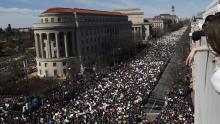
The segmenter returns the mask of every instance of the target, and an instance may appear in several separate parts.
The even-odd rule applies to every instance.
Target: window
[[[43,44],[43,47],[47,46],[46,45],[45,41]]]
[[[58,63],[53,63],[53,67],[55,67],[57,64]]]
[[[63,72],[65,76],[66,74],[66,69],[63,69]]]
[[[54,22],[54,18],[51,18],[51,22]]]
[[[42,74],[42,70],[38,70],[40,71],[40,76]]]
[[[96,30],[94,30],[94,35],[96,35]]]
[[[48,70],[45,70],[45,76],[48,76]]]
[[[91,48],[92,54],[94,50],[92,45]]]
[[[41,63],[39,61],[39,66],[41,66]]]
[[[89,47],[87,47],[87,53],[89,53]]]
[[[61,18],[58,18],[58,22],[61,22]]]
[[[67,65],[66,64],[66,62],[63,62],[63,66]]]
[[[81,36],[84,36],[84,34],[85,33],[81,32]]]
[[[54,76],[57,76],[57,70],[55,68],[54,72]]]
[[[53,46],[56,47],[56,42],[53,42]]]
[[[84,40],[81,40],[81,44],[83,45],[84,44]]]
[[[48,18],[45,18],[45,22],[48,23]]]
[[[45,63],[45,67],[47,67],[47,63]]]
[[[46,51],[44,49],[43,54],[45,58],[46,55]]]
[[[43,23],[43,19],[41,19],[41,23]]]
[[[85,50],[86,49],[82,48],[82,54],[85,54]]]
[[[54,58],[58,57],[57,56],[57,51],[54,51]]]

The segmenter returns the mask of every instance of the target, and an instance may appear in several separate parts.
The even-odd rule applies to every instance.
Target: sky
[[[5,28],[9,24],[11,24],[12,28],[15,27],[32,27],[35,22],[37,22],[39,14],[48,8],[55,7],[76,8],[91,9],[111,11],[112,9],[125,8],[141,8],[144,12],[145,17],[148,18],[158,15],[162,13],[170,13],[171,11],[171,6],[174,5],[176,9],[176,15],[183,18],[187,17],[191,17],[191,16],[196,14],[197,12],[205,10],[206,8],[213,0],[0,0],[0,27]]]

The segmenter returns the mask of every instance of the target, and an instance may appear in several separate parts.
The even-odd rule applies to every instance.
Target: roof
[[[160,16],[173,16],[170,14],[166,13],[164,14],[160,14]]]
[[[101,15],[105,15],[120,16],[126,16],[126,15],[119,12],[111,12],[107,11],[91,10],[87,9],[71,8],[49,8],[49,9],[43,12],[43,14],[46,13],[72,13],[74,12],[84,14],[90,14]]]
[[[137,10],[141,11],[141,9],[139,8],[127,8],[123,9],[113,9],[113,11],[128,11]]]

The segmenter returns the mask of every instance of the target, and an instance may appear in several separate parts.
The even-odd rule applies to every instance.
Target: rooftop
[[[71,8],[49,8],[49,9],[43,12],[42,14],[49,13],[74,13],[74,12],[82,14],[89,14],[102,15],[106,15],[121,16],[126,16],[126,15],[119,12],[111,12],[107,11],[91,10],[87,9]]]
[[[128,8],[124,9],[115,9],[112,11],[135,11],[133,10],[141,11],[141,9],[139,8]]]

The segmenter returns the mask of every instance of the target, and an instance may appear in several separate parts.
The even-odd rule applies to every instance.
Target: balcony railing
[[[215,67],[216,67],[215,63],[213,63],[213,61],[215,57],[212,53],[211,51],[205,51],[203,52],[199,52],[196,54],[194,59],[195,67],[193,70],[195,75],[194,79],[195,83],[195,124],[219,124],[220,122],[220,95],[214,88],[211,81],[211,78],[215,71]],[[198,47],[199,46],[206,45],[206,39],[204,36],[201,40],[196,42],[196,46]]]

